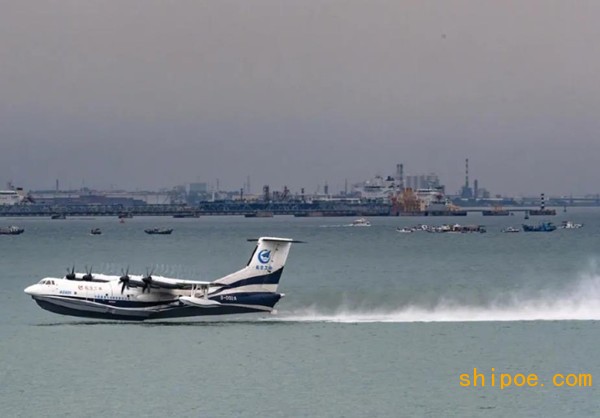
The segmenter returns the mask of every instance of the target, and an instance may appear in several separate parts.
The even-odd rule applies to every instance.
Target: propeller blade
[[[93,279],[92,270],[93,266],[90,266],[89,271],[87,266],[86,264],[85,268],[86,272],[86,275],[83,276],[83,280],[88,281],[93,281]]]
[[[121,294],[123,294],[125,288],[129,289],[130,288],[129,284],[130,280],[130,278],[128,274],[129,266],[128,266],[125,272],[122,268],[122,275],[119,279],[119,282],[122,283],[121,292]]]
[[[68,280],[75,280],[76,278],[74,271],[75,267],[74,265],[73,265],[71,270],[69,271],[68,267],[67,270],[67,275],[64,277]]]
[[[154,270],[153,268],[150,272],[147,268],[147,274],[146,276],[142,278],[142,280],[144,284],[142,288],[142,293],[144,293],[147,289],[149,294],[151,290],[152,274]]]

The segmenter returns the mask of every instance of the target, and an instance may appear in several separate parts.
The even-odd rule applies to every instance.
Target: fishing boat
[[[148,228],[150,229],[145,229],[145,233],[149,234],[168,235],[172,233],[173,231],[173,229],[161,228]]]
[[[10,226],[8,227],[0,227],[0,235],[19,235],[23,233],[25,229],[15,226]]]
[[[351,223],[350,226],[359,227],[366,227],[371,226],[371,223],[365,218],[358,218]]]
[[[485,233],[487,232],[484,226],[482,225],[463,225],[457,224],[450,226],[450,231],[445,231],[443,232],[464,233]]]
[[[523,224],[523,231],[526,232],[550,232],[555,230],[558,228],[551,222],[543,222],[537,225],[531,225]]]
[[[563,221],[559,228],[564,229],[578,229],[583,227],[583,224],[573,223],[575,222],[569,221]]]

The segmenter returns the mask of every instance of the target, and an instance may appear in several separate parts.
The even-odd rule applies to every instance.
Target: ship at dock
[[[410,188],[406,188],[396,196],[392,198],[392,215],[405,216],[466,216],[468,212],[453,204],[446,196],[442,187],[438,188],[424,188],[414,190]]]
[[[244,214],[244,217],[249,218],[271,218],[274,216],[273,212],[269,211],[252,211],[254,212],[249,212]]]
[[[31,201],[31,198],[26,194],[22,188],[19,187],[15,188],[9,181],[7,190],[0,190],[0,206],[8,206],[19,205]]]

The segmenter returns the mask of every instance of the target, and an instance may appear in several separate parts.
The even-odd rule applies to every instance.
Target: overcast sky
[[[196,181],[219,182],[223,189],[240,189],[249,174],[254,193],[267,183],[275,190],[287,184],[294,192],[303,186],[312,192],[327,181],[332,189],[377,175],[394,174],[396,163],[404,163],[405,174],[437,173],[452,193],[464,183],[464,158],[470,157],[470,178],[496,194],[579,194],[600,192],[600,1],[468,1],[454,0],[330,1],[326,0],[148,1],[2,1],[0,19],[0,189],[8,179],[27,189],[53,188],[57,177],[63,187],[153,189]]]

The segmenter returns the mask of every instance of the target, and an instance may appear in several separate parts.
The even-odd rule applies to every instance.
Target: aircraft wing
[[[203,281],[168,278],[159,276],[152,276],[149,284],[152,288],[175,289],[179,289],[183,290],[195,288],[199,289],[213,287],[225,287],[228,285]],[[144,284],[143,278],[133,278],[132,276],[129,283],[133,283],[137,286],[143,286]]]

